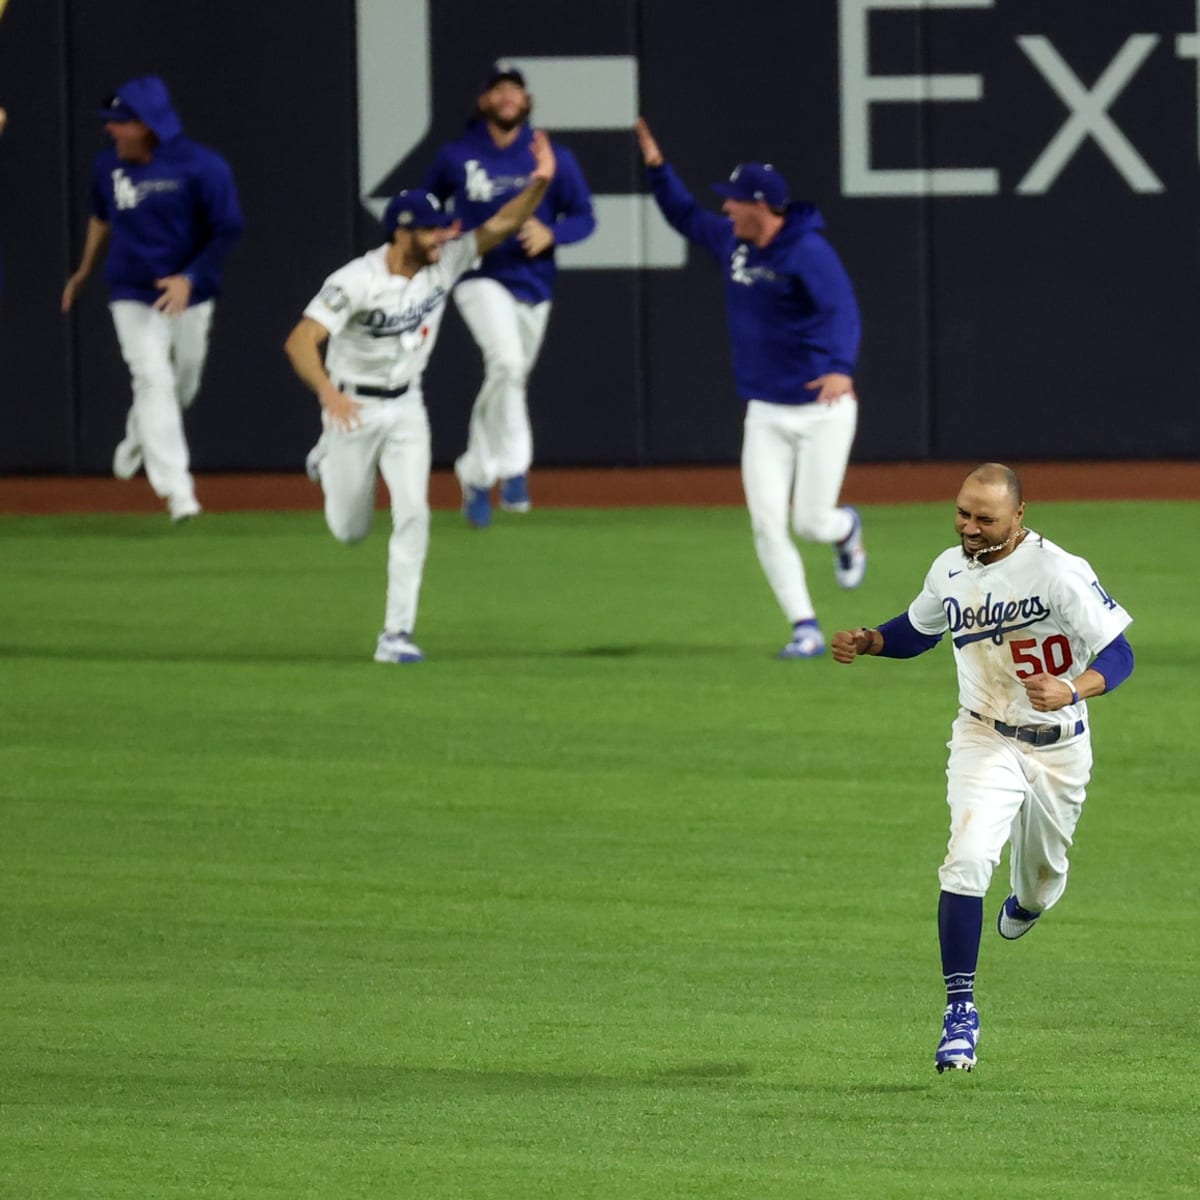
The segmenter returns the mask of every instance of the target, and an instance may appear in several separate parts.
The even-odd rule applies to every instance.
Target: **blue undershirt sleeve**
[[[1134,667],[1134,657],[1132,648],[1122,632],[1102,649],[1091,664],[1091,668],[1103,676],[1106,685],[1105,694],[1110,693],[1131,675]]]
[[[907,612],[905,612],[877,627],[884,640],[879,656],[902,659],[915,657],[933,648],[940,642],[942,634],[932,635],[922,633],[913,626]]]

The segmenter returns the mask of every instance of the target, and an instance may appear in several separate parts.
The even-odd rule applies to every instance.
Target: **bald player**
[[[957,495],[955,523],[958,543],[934,560],[921,591],[905,612],[880,626],[835,633],[832,656],[845,665],[864,655],[909,659],[930,649],[950,633],[958,677],[958,714],[953,723],[947,779],[951,839],[940,872],[938,927],[947,1003],[935,1067],[972,1071],[981,1029],[973,991],[982,929],[983,899],[1006,842],[1010,844],[1010,888],[997,916],[997,932],[1007,941],[1023,937],[1064,894],[1068,872],[1067,854],[1081,812],[1092,764],[1087,700],[1112,691],[1133,672],[1133,653],[1124,633],[1132,618],[1103,588],[1090,565],[1023,525],[1025,509],[1019,477],[1006,466],[989,462],[970,472]]]

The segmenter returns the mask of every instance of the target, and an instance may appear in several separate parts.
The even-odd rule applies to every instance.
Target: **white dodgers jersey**
[[[1070,682],[1087,669],[1094,656],[1127,628],[1132,618],[1101,586],[1089,564],[1031,530],[1011,554],[994,563],[973,565],[960,546],[945,551],[934,561],[921,592],[908,609],[909,620],[921,634],[951,634],[958,676],[960,706],[980,715],[1012,725],[1045,724],[1049,718],[1071,726],[1087,714],[1084,701],[1049,714],[1033,710],[1021,680],[1044,672]]]
[[[349,263],[328,277],[317,296],[306,307],[304,315],[318,322],[331,333],[326,355],[326,370],[335,383],[393,389],[419,383],[435,343],[451,288],[478,258],[474,233],[443,243],[439,260],[421,269],[411,278],[388,271],[386,244]]]

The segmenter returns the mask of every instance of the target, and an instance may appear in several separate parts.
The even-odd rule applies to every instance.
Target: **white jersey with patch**
[[[910,621],[919,632],[936,636],[949,631],[953,644],[959,684],[959,703],[963,708],[1013,726],[1047,724],[1048,717],[1069,727],[1085,717],[1087,704],[1070,705],[1051,714],[1036,711],[1029,702],[1022,679],[1044,672],[1070,682],[1087,669],[1094,656],[1127,628],[1133,618],[1102,588],[1089,564],[1031,530],[1011,554],[994,563],[973,565],[960,546],[946,550],[933,562],[922,591],[907,610]]]
[[[340,386],[349,384],[392,389],[419,382],[435,343],[451,289],[478,257],[475,235],[471,233],[442,244],[439,260],[420,269],[412,278],[391,273],[387,265],[387,244],[353,260],[328,277],[317,295],[304,310],[304,315],[320,323],[330,334],[325,366],[330,378]]]

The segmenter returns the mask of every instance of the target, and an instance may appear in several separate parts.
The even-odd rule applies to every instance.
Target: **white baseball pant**
[[[789,521],[797,537],[829,545],[845,539],[853,528],[853,514],[837,505],[856,428],[858,405],[854,395],[848,394],[830,404],[789,405],[753,400],[747,403],[741,461],[742,477],[758,559],[787,620],[792,623],[815,617],[802,560],[789,531]]]
[[[382,475],[389,493],[393,526],[388,545],[387,586],[384,629],[388,632],[413,632],[429,539],[430,516],[428,490],[431,461],[431,443],[428,417],[420,390],[412,387],[404,396],[391,400],[357,397],[361,426],[349,431],[333,428],[327,419],[317,455],[317,466],[325,498],[325,515],[328,527],[337,540],[351,544],[365,539],[371,529],[375,507],[377,473]]]
[[[500,481],[527,473],[532,463],[533,443],[526,398],[526,384],[541,347],[550,312],[550,301],[530,304],[517,300],[507,288],[493,279],[479,277],[459,282],[454,292],[457,307],[484,357],[484,381],[472,408],[466,449],[456,462],[456,474],[464,484],[486,489]]]
[[[1067,854],[1081,811],[1093,761],[1089,731],[1050,746],[1036,747],[1002,735],[989,725],[961,711],[953,724],[947,773],[947,798],[951,819],[948,851],[939,872],[942,890],[963,895],[984,897],[1006,842],[1010,842],[1010,885],[1021,906],[1033,912],[1050,909],[1065,892],[1068,872]]]
[[[205,362],[214,307],[212,299],[192,306],[177,316],[168,316],[146,303],[132,300],[117,300],[109,304],[121,352],[131,375],[133,400],[126,422],[126,439],[142,449],[146,475],[155,493],[176,505],[195,504],[194,486],[181,413],[196,399]]]

